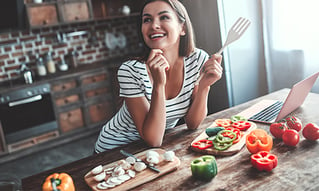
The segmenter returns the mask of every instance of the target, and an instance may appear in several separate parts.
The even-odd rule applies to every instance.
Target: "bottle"
[[[49,73],[55,73],[56,71],[55,63],[54,63],[51,52],[48,52],[46,57],[46,61],[47,69]]]
[[[47,73],[46,68],[43,62],[43,58],[39,57],[38,59],[37,57],[37,65],[36,63],[37,67],[37,72],[39,76],[45,76]]]

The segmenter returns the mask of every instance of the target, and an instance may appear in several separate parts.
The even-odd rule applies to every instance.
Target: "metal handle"
[[[42,95],[36,95],[38,96],[31,97],[26,99],[20,100],[14,102],[10,102],[9,105],[9,107],[11,107],[24,104],[34,102],[42,99]]]

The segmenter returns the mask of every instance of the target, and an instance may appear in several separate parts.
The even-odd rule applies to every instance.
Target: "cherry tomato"
[[[276,138],[282,139],[282,136],[283,134],[288,128],[286,124],[282,122],[278,122],[276,123],[272,123],[270,126],[270,131],[272,135]]]
[[[289,146],[296,146],[299,142],[300,137],[297,131],[293,129],[289,129],[287,130],[283,133],[282,137],[284,144],[288,145]]]
[[[312,123],[307,123],[309,124],[306,124],[302,132],[303,135],[306,139],[314,141],[318,139],[319,139],[319,128],[316,124]]]
[[[288,128],[293,129],[294,129],[298,132],[302,129],[302,125],[301,120],[296,117],[292,116],[291,117],[287,117],[286,120],[286,121]]]

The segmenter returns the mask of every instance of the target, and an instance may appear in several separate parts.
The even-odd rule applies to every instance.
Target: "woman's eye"
[[[169,19],[169,17],[165,15],[164,15],[160,17],[161,20],[165,20]]]
[[[151,21],[151,19],[149,18],[144,18],[143,21],[143,23],[146,23]]]

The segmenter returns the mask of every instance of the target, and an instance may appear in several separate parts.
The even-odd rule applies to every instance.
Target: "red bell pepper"
[[[251,162],[252,166],[259,170],[260,171],[270,171],[277,166],[278,162],[277,156],[268,152],[269,151],[261,151],[259,152],[251,155]]]
[[[234,122],[232,125],[232,127],[236,128],[242,131],[244,131],[250,128],[251,127],[251,123],[247,121],[236,121],[238,122]]]
[[[208,148],[213,146],[213,142],[210,140],[202,139],[204,140],[200,140],[198,141],[193,143],[192,146],[192,147],[197,148],[201,150],[204,150]]]

